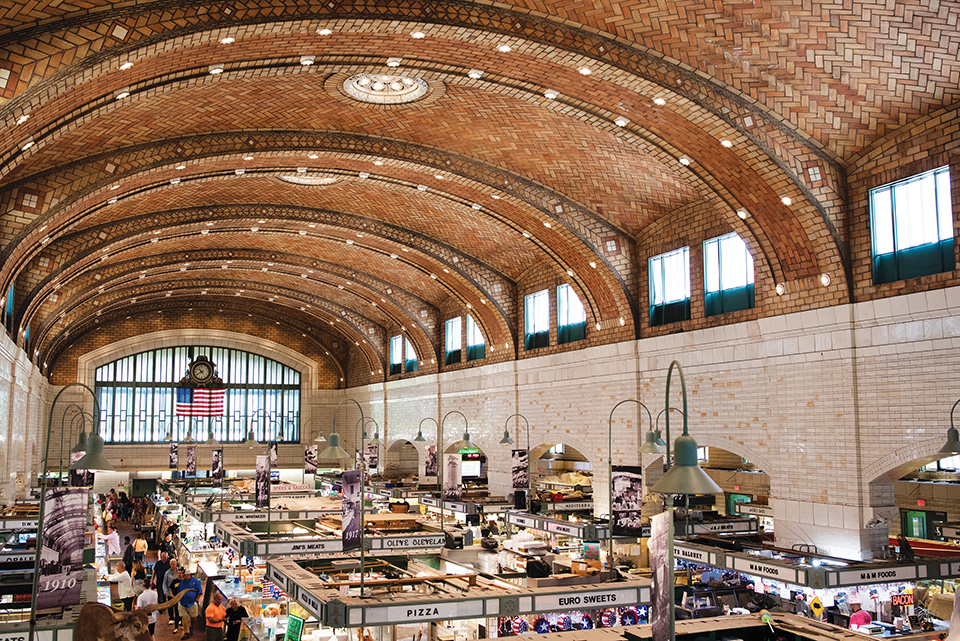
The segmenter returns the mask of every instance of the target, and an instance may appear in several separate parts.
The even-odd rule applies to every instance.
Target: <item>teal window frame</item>
[[[404,373],[412,373],[418,370],[419,363],[414,346],[408,337],[404,337]]]
[[[403,338],[400,334],[390,338],[389,345],[389,356],[390,360],[389,367],[389,374],[394,376],[403,372]]]
[[[466,314],[466,333],[467,355],[467,362],[485,358],[485,341],[478,325],[470,314]]]
[[[549,326],[550,322],[549,305],[549,290],[545,289],[528,295],[524,297],[524,350],[533,350],[549,346]]]
[[[445,346],[444,365],[450,365],[462,362],[462,317],[458,316],[445,321],[445,333],[444,340]]]
[[[557,286],[557,344],[565,344],[585,339],[587,322],[585,309],[574,289],[568,283]]]
[[[689,245],[649,258],[648,264],[649,298],[650,303],[649,314],[651,327],[689,320],[691,315],[690,271],[689,260]]]
[[[944,166],[870,190],[871,240],[873,284],[877,285],[955,270],[954,225],[949,167]]]
[[[704,241],[703,246],[705,309],[705,316],[712,316],[755,307],[754,261],[743,240],[735,232]]]

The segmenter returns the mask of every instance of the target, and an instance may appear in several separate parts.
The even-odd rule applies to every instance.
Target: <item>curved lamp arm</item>
[[[953,406],[950,413],[950,417],[951,425],[948,431],[947,442],[939,451],[938,453],[947,454],[960,454],[960,437],[954,423],[954,412],[960,403],[959,399]]]
[[[420,421],[418,428],[418,433],[414,440],[418,442],[426,441],[422,433],[422,426],[424,422],[429,421],[433,421],[437,429],[438,433],[440,428],[439,424],[436,420],[431,417],[426,417]]]
[[[647,412],[652,431],[653,423],[652,415],[648,407],[640,401],[633,399],[626,399],[619,402],[612,408],[608,417],[608,515],[609,523],[608,554],[608,564],[612,574],[614,566],[613,541],[614,540],[613,529],[614,522],[612,505],[613,501],[612,455],[612,418],[615,411],[619,406],[628,403],[634,403],[644,408]]]
[[[460,415],[463,419],[465,423],[465,427],[464,440],[469,440],[469,430],[468,421],[465,415],[461,412],[457,410],[450,410],[443,416],[439,424],[442,428],[445,423],[445,420],[452,414],[456,414]],[[440,444],[440,448],[443,449],[441,442]]]
[[[75,409],[76,413],[71,420],[69,426],[69,433],[72,435],[73,424],[77,416],[83,417],[83,408],[74,402],[66,407],[61,417],[60,438],[58,476],[58,483],[61,482],[63,463],[63,456],[64,426],[67,414],[71,409]]]

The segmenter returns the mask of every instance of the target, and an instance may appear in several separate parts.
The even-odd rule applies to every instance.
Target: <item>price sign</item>
[[[817,596],[816,596],[810,604],[810,607],[815,617],[819,619],[824,609],[824,607]]]

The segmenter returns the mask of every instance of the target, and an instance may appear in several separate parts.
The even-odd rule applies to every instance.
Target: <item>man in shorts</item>
[[[182,574],[183,578],[180,582],[179,587],[179,591],[187,590],[179,602],[178,609],[182,619],[182,627],[183,633],[182,638],[186,638],[191,636],[193,632],[192,623],[199,615],[199,606],[198,601],[202,594],[202,587],[199,581],[194,576],[194,570],[192,566],[186,566]]]

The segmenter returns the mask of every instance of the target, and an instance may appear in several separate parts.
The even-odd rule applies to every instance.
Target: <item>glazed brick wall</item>
[[[74,342],[58,359],[49,375],[51,385],[65,385],[76,380],[78,368],[77,361],[81,355],[114,342],[145,333],[180,328],[219,329],[245,334],[281,344],[314,360],[318,368],[318,387],[322,389],[336,389],[342,387],[341,374],[323,348],[302,335],[257,319],[232,315],[207,314],[185,311],[166,311],[162,314],[139,315],[106,323]]]
[[[518,318],[516,322],[518,358],[522,359],[559,353],[632,339],[634,336],[631,318],[625,316],[623,325],[616,319],[609,319],[602,322],[600,332],[596,328],[598,319],[582,289],[567,274],[552,263],[539,262],[525,271],[518,280],[517,293]],[[586,338],[582,340],[560,345],[557,341],[557,286],[569,283],[583,304],[586,312]],[[550,305],[550,342],[548,347],[531,350],[523,349],[525,317],[524,299],[527,295],[548,289]]]
[[[960,284],[960,272],[955,271],[878,285],[873,284],[871,266],[872,259],[870,225],[869,191],[874,188],[946,165],[950,167],[954,237],[960,236],[960,227],[957,223],[960,212],[960,107],[954,106],[922,119],[883,139],[861,154],[850,167],[848,175],[849,221],[854,289],[857,300],[868,300]],[[960,243],[955,243],[955,259],[960,265]]]
[[[843,303],[846,299],[843,273],[834,272],[831,276],[831,284],[825,288],[816,277],[785,282],[785,294],[779,297],[775,291],[776,284],[766,257],[756,235],[751,219],[741,220],[731,213],[728,207],[717,201],[702,201],[679,210],[652,225],[645,231],[636,248],[636,260],[640,277],[638,296],[640,303],[640,336],[647,337],[716,326]],[[754,261],[755,308],[706,317],[704,310],[703,241],[736,231],[743,238]],[[650,326],[649,258],[689,245],[691,308],[691,320],[657,326]]]

